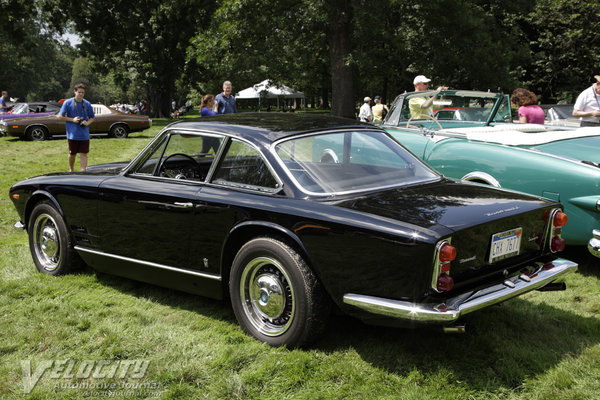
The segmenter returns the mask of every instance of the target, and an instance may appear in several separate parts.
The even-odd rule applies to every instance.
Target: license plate
[[[492,236],[489,263],[492,263],[501,259],[516,255],[518,255],[520,251],[520,246],[522,234],[522,228],[516,228],[505,232],[497,233]]]

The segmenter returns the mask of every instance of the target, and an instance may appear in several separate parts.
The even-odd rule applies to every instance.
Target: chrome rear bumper
[[[464,315],[482,308],[493,305],[534,290],[539,289],[548,284],[558,280],[566,274],[576,271],[578,266],[576,263],[563,259],[556,259],[550,264],[540,265],[538,270],[529,276],[521,275],[507,280],[503,283],[495,285],[473,292],[466,293],[450,299],[441,304],[413,303],[357,294],[346,294],[343,299],[344,303],[361,309],[373,314],[428,323],[449,323],[455,321]]]
[[[588,249],[590,253],[596,257],[600,257],[600,230],[593,230],[593,238],[589,241],[588,245]]]

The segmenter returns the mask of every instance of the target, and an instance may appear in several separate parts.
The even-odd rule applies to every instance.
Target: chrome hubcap
[[[125,128],[121,127],[116,127],[114,133],[116,138],[121,138],[125,137],[126,133],[126,132]]]
[[[35,140],[43,140],[44,138],[44,131],[38,128],[39,129],[34,129],[32,132],[32,138]]]
[[[267,336],[277,336],[284,333],[292,323],[295,310],[294,295],[288,276],[282,266],[274,259],[263,257],[252,259],[245,267],[240,284],[240,291],[244,312],[254,327]]]
[[[40,214],[35,221],[33,232],[34,249],[37,259],[45,270],[52,271],[56,269],[61,259],[60,246],[60,237],[55,222],[52,217],[46,214]]]

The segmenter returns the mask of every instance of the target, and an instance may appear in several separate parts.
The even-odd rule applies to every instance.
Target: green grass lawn
[[[12,227],[18,217],[8,197],[9,186],[22,179],[40,174],[67,170],[67,140],[28,142],[0,136],[0,322],[0,399],[162,398],[167,399],[575,399],[600,399],[600,263],[592,262],[583,248],[569,249],[566,256],[583,264],[578,273],[568,276],[566,292],[535,292],[468,316],[466,335],[445,335],[436,330],[412,330],[372,327],[347,317],[333,316],[322,339],[306,350],[273,349],[243,334],[228,304],[85,270],[70,276],[52,277],[38,273],[29,254],[27,234]],[[168,121],[158,119],[150,130],[133,134],[127,139],[92,139],[89,164],[128,160],[135,156]],[[112,366],[138,359],[148,363],[142,378],[86,375],[71,379],[59,360],[74,363],[76,369],[104,362]],[[29,393],[25,393],[24,369],[34,375],[47,362],[53,363]],[[101,385],[114,385],[111,393]]]

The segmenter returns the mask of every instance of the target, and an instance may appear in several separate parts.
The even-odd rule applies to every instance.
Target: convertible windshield
[[[311,135],[284,141],[276,145],[275,150],[290,177],[306,192],[312,194],[336,194],[402,185],[435,179],[439,176],[423,164],[395,141],[383,132],[375,131],[348,131],[323,134]]]
[[[408,124],[421,125],[425,122],[433,129],[441,128],[445,125],[457,123],[467,123],[510,122],[511,117],[509,97],[501,94],[482,92],[448,90],[437,93],[433,91],[414,92],[399,96],[395,101],[389,117],[384,121],[388,125]],[[431,102],[431,97],[436,96]]]

